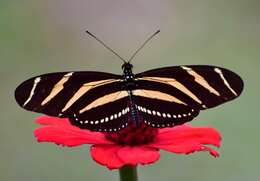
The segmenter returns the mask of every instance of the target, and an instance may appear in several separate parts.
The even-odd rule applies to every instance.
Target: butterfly
[[[172,127],[192,120],[199,114],[201,110],[209,109],[237,98],[241,93],[243,89],[243,80],[235,73],[227,69],[215,66],[205,65],[185,65],[168,67],[155,69],[136,74],[133,73],[131,61],[134,56],[158,31],[157,31],[138,49],[129,61],[126,61],[112,50],[111,51],[124,61],[122,66],[123,74],[119,75],[109,73],[90,71],[68,72],[60,72],[41,75],[32,78],[25,81],[18,86],[15,91],[15,97],[18,104],[23,108],[27,110],[61,118],[68,118],[72,124],[83,129],[102,132],[117,132],[127,127],[129,123],[133,123],[138,126],[141,122],[151,127],[161,128]],[[92,34],[87,32],[101,43],[107,48],[111,49]]]

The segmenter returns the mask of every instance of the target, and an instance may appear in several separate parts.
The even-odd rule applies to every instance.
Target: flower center
[[[156,136],[158,132],[158,130],[157,128],[153,128],[148,126],[142,122],[141,124],[137,126],[133,124],[129,124],[128,127],[118,132],[114,133],[108,133],[106,134],[106,138],[111,141],[115,142],[121,145],[137,145],[146,144],[154,141],[154,139]]]

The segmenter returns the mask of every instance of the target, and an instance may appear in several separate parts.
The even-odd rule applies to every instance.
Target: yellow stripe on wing
[[[164,93],[159,91],[152,90],[138,89],[133,91],[133,95],[138,96],[144,97],[152,99],[156,99],[170,102],[174,102],[180,104],[187,105],[186,103],[175,97],[169,94]]]
[[[47,103],[59,93],[64,88],[64,84],[68,81],[71,76],[72,76],[73,72],[71,72],[69,73],[64,75],[59,82],[54,85],[49,95],[41,102],[41,106],[45,105]]]
[[[209,84],[205,79],[191,68],[185,66],[181,66],[182,69],[186,71],[186,72],[192,76],[193,76],[195,81],[206,89],[210,92],[218,96],[220,96],[220,93],[211,86]]]
[[[97,99],[91,103],[89,104],[84,108],[79,111],[79,113],[82,113],[96,107],[104,105],[108,103],[113,102],[120,99],[124,98],[128,96],[128,92],[126,91],[119,91],[109,94],[103,96]]]
[[[106,80],[95,81],[83,84],[82,87],[80,87],[77,91],[70,99],[66,104],[64,108],[63,107],[62,112],[66,111],[69,107],[73,104],[81,97],[90,90],[92,89],[106,84],[116,82],[121,80],[112,79],[108,79]]]
[[[141,77],[143,78],[139,78],[139,80],[145,80],[158,82],[160,83],[164,83],[172,86],[178,89],[187,95],[200,104],[202,104],[202,101],[186,87],[178,81],[177,80],[173,78],[157,77]]]

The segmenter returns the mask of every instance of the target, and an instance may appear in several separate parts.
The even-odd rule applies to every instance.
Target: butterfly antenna
[[[130,63],[132,60],[143,47],[156,35],[161,31],[159,30],[158,30],[150,36],[140,47],[140,48],[137,49],[131,57],[128,62]]]
[[[95,39],[100,43],[107,49],[110,51],[125,63],[126,63],[126,60],[123,58],[121,56],[108,46],[102,41],[94,35],[88,31],[86,31],[86,33]]]

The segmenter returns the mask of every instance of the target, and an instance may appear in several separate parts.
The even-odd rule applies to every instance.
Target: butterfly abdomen
[[[129,122],[134,122],[132,123],[136,126],[139,126],[142,121],[142,120],[139,114],[135,103],[135,99],[134,98],[131,89],[129,92],[128,90],[129,96],[128,106],[130,109]]]

